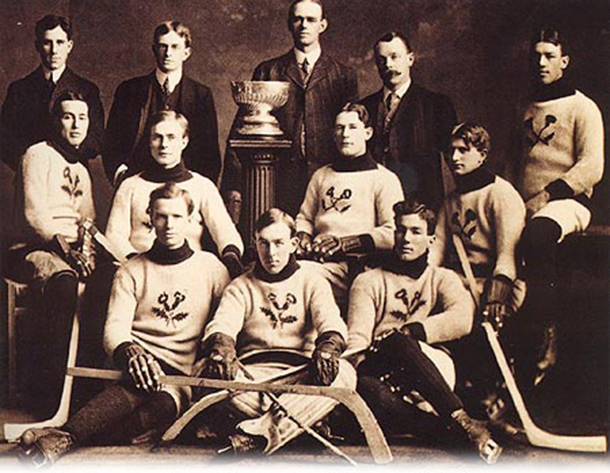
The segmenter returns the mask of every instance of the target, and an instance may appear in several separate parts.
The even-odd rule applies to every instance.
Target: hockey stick
[[[92,236],[95,241],[117,261],[121,264],[127,260],[127,256],[120,248],[107,238],[105,236],[93,223],[90,219],[86,219],[82,224],[82,227]]]
[[[484,329],[498,366],[505,381],[512,400],[525,432],[527,438],[531,445],[543,448],[571,451],[594,452],[605,452],[607,448],[606,436],[568,436],[553,434],[539,428],[532,420],[505,356],[494,329],[489,322],[483,322],[482,326]],[[453,243],[468,283],[469,288],[474,299],[478,310],[480,302],[476,289],[476,282],[461,238],[453,232]]]
[[[298,418],[291,413],[273,392],[265,391],[263,395],[267,396],[275,406],[277,408],[286,415],[286,417],[296,424],[297,427],[301,429],[311,437],[316,440],[332,452],[345,460],[353,466],[357,466],[357,464],[354,460],[333,444],[306,424],[301,422]],[[249,380],[254,381],[255,379],[244,365],[238,361],[239,368]]]
[[[33,428],[56,427],[60,426],[66,423],[69,415],[71,396],[74,378],[69,372],[70,368],[76,366],[76,361],[78,349],[79,329],[79,318],[82,311],[82,305],[85,288],[85,283],[79,281],[77,292],[77,298],[75,314],[73,319],[67,361],[67,368],[58,409],[54,415],[49,419],[39,422],[23,424],[11,423],[5,423],[3,429],[4,439],[9,442],[16,441],[22,434],[25,430]]]

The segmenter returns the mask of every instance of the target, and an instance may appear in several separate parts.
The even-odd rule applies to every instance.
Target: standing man
[[[120,84],[116,91],[108,122],[107,145],[104,154],[104,165],[108,179],[116,185],[125,177],[149,169],[154,162],[150,154],[148,140],[151,118],[161,111],[171,109],[185,116],[190,124],[190,142],[184,153],[184,162],[187,168],[205,176],[216,182],[220,171],[221,161],[218,143],[217,117],[212,93],[209,88],[185,75],[183,70],[184,64],[191,55],[191,31],[180,21],[168,21],[157,26],[154,32],[152,49],[157,63],[156,69],[147,75],[130,79]]]
[[[358,95],[357,78],[354,70],[338,62],[329,55],[323,52],[320,43],[320,35],[329,27],[321,0],[295,0],[289,9],[288,28],[292,35],[294,46],[292,50],[282,56],[261,63],[254,72],[252,81],[286,81],[290,83],[289,101],[277,113],[282,129],[293,142],[290,155],[280,162],[278,173],[283,178],[277,182],[276,205],[295,217],[303,200],[309,178],[316,169],[333,161],[336,150],[333,139],[335,117],[348,101],[355,101]],[[229,155],[228,160],[234,160],[228,164],[226,182],[223,186],[225,192],[240,191],[239,166],[234,156]]]
[[[604,127],[601,113],[595,102],[574,87],[563,75],[570,61],[565,41],[560,32],[553,28],[543,28],[532,35],[530,55],[533,84],[531,100],[525,109],[522,119],[522,136],[517,185],[526,205],[527,221],[522,240],[528,286],[530,311],[541,325],[546,326],[544,342],[537,365],[538,381],[556,360],[554,320],[558,307],[556,260],[558,244],[569,234],[586,230],[591,220],[591,198],[594,186],[601,180],[604,166]]]
[[[86,141],[82,144],[81,149],[85,159],[95,158],[100,152],[104,128],[104,113],[98,89],[96,85],[74,73],[66,64],[74,45],[72,26],[66,18],[54,15],[47,15],[35,24],[35,46],[40,56],[41,64],[36,70],[24,78],[10,84],[5,101],[2,107],[0,126],[0,151],[2,160],[15,172],[21,157],[29,146],[50,138],[53,126],[51,111],[57,98],[68,90],[77,93],[84,98],[88,106],[90,123]]]
[[[396,32],[390,32],[379,39],[374,48],[376,62],[379,74],[383,82],[383,89],[365,98],[362,102],[368,110],[375,130],[370,145],[374,158],[396,173],[400,177],[405,195],[418,191],[421,199],[436,210],[442,201],[443,193],[440,158],[440,153],[450,149],[449,139],[452,127],[457,123],[456,113],[452,104],[448,97],[434,93],[412,82],[411,69],[415,60],[414,53],[406,36]]]

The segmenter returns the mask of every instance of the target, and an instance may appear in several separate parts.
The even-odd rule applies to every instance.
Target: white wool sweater
[[[347,329],[334,299],[330,285],[325,279],[310,268],[304,266],[298,268],[292,275],[280,281],[268,282],[256,277],[255,271],[251,270],[233,281],[227,288],[213,319],[206,328],[205,339],[218,332],[225,334],[237,341],[237,349],[239,355],[260,349],[294,349],[309,357],[313,353],[316,338],[321,334],[328,331],[339,332],[347,341]]]
[[[593,186],[601,180],[604,166],[604,129],[601,112],[595,103],[580,91],[576,90],[575,94],[551,100],[530,103],[523,115],[524,144],[524,152],[518,184],[518,188],[525,201],[542,191],[546,186],[557,179],[563,179],[577,195],[585,193],[590,198],[593,192]]]
[[[53,146],[47,142],[40,142],[28,148],[22,159],[17,175],[14,214],[15,224],[21,235],[28,239],[33,239],[44,242],[50,242],[56,234],[64,236],[69,243],[77,241],[79,223],[86,218],[95,219],[95,213],[90,176],[86,167],[81,162],[71,163]]]
[[[150,249],[155,239],[155,234],[147,211],[150,195],[152,191],[164,185],[163,183],[149,181],[142,178],[140,173],[123,181],[117,191],[112,204],[107,226],[106,236],[127,254],[136,252],[141,253]],[[243,254],[243,244],[241,238],[226,209],[217,188],[208,178],[191,171],[192,178],[175,184],[180,188],[188,191],[194,202],[194,210],[186,236],[190,246],[195,250],[201,250],[201,238],[207,226],[220,254],[227,245],[235,245]]]
[[[426,337],[425,342],[432,345],[457,339],[470,333],[473,322],[474,306],[472,299],[459,278],[453,271],[444,268],[428,266],[418,278],[413,278],[405,274],[399,274],[383,268],[377,268],[360,274],[355,280],[350,291],[348,315],[348,350],[359,350],[367,348],[375,338],[393,329],[399,329],[406,323],[420,322],[423,327]]]
[[[313,236],[329,234],[339,237],[366,234],[370,234],[377,249],[391,249],[393,245],[394,222],[393,217],[393,204],[404,199],[401,183],[395,174],[383,166],[378,164],[376,169],[357,171],[335,171],[331,165],[327,165],[317,170],[313,175],[308,185],[305,197],[296,219],[297,231],[307,233]]]
[[[211,253],[198,251],[182,262],[175,264],[159,264],[152,261],[144,254],[136,256],[119,268],[114,278],[105,327],[104,346],[108,355],[112,356],[117,347],[125,342],[136,342],[154,356],[186,374],[190,374],[195,359],[196,351],[204,329],[229,281],[229,275],[224,265]]]

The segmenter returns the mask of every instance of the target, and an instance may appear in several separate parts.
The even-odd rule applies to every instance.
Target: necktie
[[[301,64],[302,71],[303,73],[303,78],[306,82],[309,77],[310,72],[310,67],[311,67],[307,58],[305,58],[303,62]]]
[[[385,122],[384,124],[387,131],[387,127],[388,128],[392,118],[396,110],[398,103],[400,100],[397,94],[392,92],[387,96],[385,104],[386,106]]]
[[[171,92],[170,91],[169,78],[166,78],[162,86],[163,96],[164,94],[164,99],[167,103],[167,99],[168,99]]]
[[[51,97],[53,93],[56,86],[55,82],[54,84],[52,73],[47,80],[47,85],[48,93],[49,97]]]

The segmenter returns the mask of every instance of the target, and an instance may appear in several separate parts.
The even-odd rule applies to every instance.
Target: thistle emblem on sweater
[[[452,216],[452,223],[455,229],[462,237],[471,240],[476,231],[477,213],[471,209],[467,209],[464,214],[463,220],[461,219],[458,211],[455,211]]]
[[[331,186],[326,193],[322,201],[322,207],[324,211],[329,211],[333,209],[340,213],[347,211],[351,207],[351,203],[349,201],[352,195],[352,190],[348,188],[344,189],[339,195],[334,186]]]
[[[557,122],[557,118],[551,114],[546,114],[544,124],[537,132],[534,127],[533,117],[528,118],[524,123],[526,138],[531,148],[535,146],[539,143],[541,143],[548,146],[550,142],[555,136],[554,126]]]
[[[152,308],[154,315],[164,320],[165,320],[167,326],[171,325],[176,328],[176,322],[180,322],[188,317],[189,313],[185,311],[179,311],[178,308],[186,299],[186,295],[179,291],[175,291],[170,302],[170,296],[164,291],[158,296],[157,301],[159,305]]]
[[[70,167],[66,167],[63,173],[64,183],[60,188],[69,195],[72,200],[74,200],[79,197],[83,196],[83,191],[80,186],[80,176],[77,174],[73,176]]]
[[[290,324],[297,321],[297,317],[293,315],[284,315],[292,305],[296,304],[297,300],[296,296],[291,293],[288,293],[284,302],[282,303],[278,300],[278,296],[273,293],[269,293],[266,298],[271,302],[271,307],[267,307],[261,306],[260,308],[264,315],[266,315],[270,320],[273,329],[282,329],[284,324]]]
[[[404,322],[406,322],[410,316],[416,312],[420,307],[427,302],[421,297],[422,295],[420,291],[416,291],[410,301],[409,296],[406,289],[402,288],[395,293],[395,298],[401,301],[405,308],[405,311],[395,310],[390,311],[390,314],[394,317]]]

